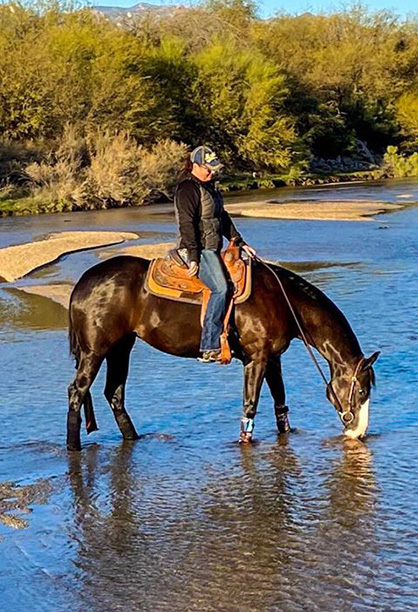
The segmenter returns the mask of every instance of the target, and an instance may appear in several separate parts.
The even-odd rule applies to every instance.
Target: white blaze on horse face
[[[361,405],[358,415],[357,426],[353,429],[346,429],[344,433],[348,437],[352,439],[356,439],[365,434],[368,427],[369,419],[369,407],[370,401],[369,399]]]

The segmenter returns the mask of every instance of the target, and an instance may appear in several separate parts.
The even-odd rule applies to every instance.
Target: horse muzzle
[[[345,412],[341,415],[341,419],[345,427],[344,435],[352,439],[356,439],[364,436],[367,430],[369,422],[369,407],[370,401],[369,399],[361,405],[357,415],[356,416],[350,411]],[[344,415],[350,415],[352,418],[347,421],[343,420]]]

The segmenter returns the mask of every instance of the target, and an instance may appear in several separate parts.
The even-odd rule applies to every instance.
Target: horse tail
[[[81,350],[80,346],[75,329],[74,328],[71,316],[71,311],[69,317],[69,327],[68,334],[70,354],[73,356],[76,362],[76,368],[77,368],[80,360],[80,356]]]
[[[94,431],[98,430],[97,423],[95,418],[93,402],[90,390],[87,390],[83,399],[83,403],[85,418],[86,429],[88,434]],[[71,315],[71,304],[70,302],[69,319],[69,327],[68,334],[70,354],[74,357],[76,370],[80,364],[81,349],[79,342],[73,323]]]

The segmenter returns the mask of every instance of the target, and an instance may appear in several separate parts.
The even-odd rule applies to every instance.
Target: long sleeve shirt
[[[210,193],[213,198],[216,191],[213,181],[203,182],[194,177],[188,177],[181,181],[177,186],[175,198],[175,206],[176,214],[179,230],[179,237],[178,248],[186,248],[190,261],[199,262],[200,253],[203,248],[200,225],[202,213],[200,185]],[[238,244],[245,244],[227,211],[222,206],[222,211],[220,220],[221,234],[229,240],[235,239]]]

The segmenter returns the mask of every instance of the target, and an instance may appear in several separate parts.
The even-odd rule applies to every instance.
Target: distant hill
[[[150,12],[162,16],[168,16],[184,7],[172,5],[156,5],[145,2],[141,2],[127,8],[121,7],[106,6],[96,5],[91,7],[96,11],[101,13],[111,19],[129,18]]]

